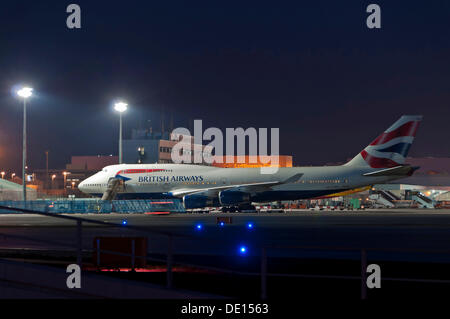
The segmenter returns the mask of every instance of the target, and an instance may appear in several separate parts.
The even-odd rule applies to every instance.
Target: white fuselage
[[[341,166],[307,167],[301,167],[279,168],[275,174],[262,174],[260,168],[221,168],[210,166],[206,166],[182,164],[123,164],[109,166],[80,183],[79,188],[83,192],[98,196],[102,196],[106,189],[111,178],[119,178],[124,180],[124,189],[118,194],[118,198],[154,198],[170,196],[181,197],[191,191],[198,192],[235,185],[234,191],[246,191],[248,186],[238,187],[242,185],[247,185],[251,183],[259,183],[274,182],[273,186],[257,190],[253,187],[251,191],[256,199],[263,201],[291,199],[311,198],[368,185],[381,183],[405,176],[389,176],[371,177],[362,175],[375,170],[369,167]],[[302,174],[298,179],[287,183],[282,183],[297,174]]]

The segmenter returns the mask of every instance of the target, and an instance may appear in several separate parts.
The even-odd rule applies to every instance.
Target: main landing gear
[[[248,204],[241,204],[243,205],[232,206],[222,207],[221,210],[222,212],[227,213],[239,213],[252,212],[256,212],[256,209],[254,205]]]

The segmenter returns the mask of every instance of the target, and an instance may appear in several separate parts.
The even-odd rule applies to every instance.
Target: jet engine
[[[221,206],[217,197],[212,197],[202,194],[193,194],[191,195],[187,195],[183,197],[183,203],[185,208],[188,209],[200,208],[209,207],[216,207]]]
[[[237,191],[225,190],[227,191],[221,191],[219,194],[219,200],[221,205],[224,206],[230,206],[243,204],[252,202],[251,201],[251,195],[248,193]]]

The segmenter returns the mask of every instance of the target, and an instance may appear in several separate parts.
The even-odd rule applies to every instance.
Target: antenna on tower
[[[163,138],[165,129],[164,124],[165,124],[164,121],[165,123],[164,118],[164,106],[162,106],[161,121],[161,138]]]
[[[173,115],[173,111],[171,111],[170,120],[170,131],[171,133],[174,129]]]

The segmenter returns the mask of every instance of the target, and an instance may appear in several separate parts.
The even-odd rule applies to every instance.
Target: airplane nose
[[[82,182],[78,184],[78,189],[83,192],[84,192],[85,188],[86,190],[86,185],[85,181],[82,181]]]

